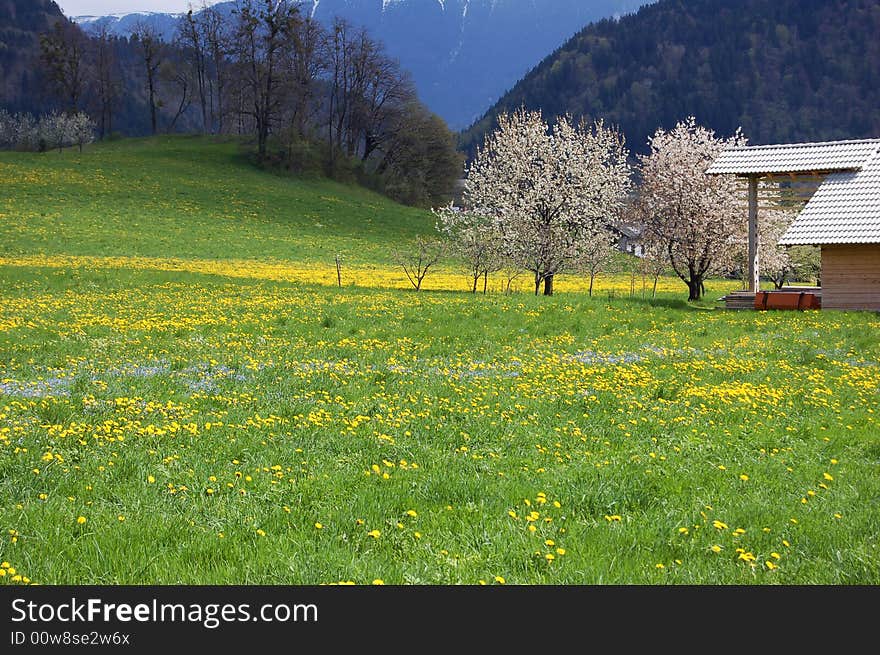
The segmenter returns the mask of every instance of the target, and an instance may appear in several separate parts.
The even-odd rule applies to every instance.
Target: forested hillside
[[[662,0],[618,21],[606,20],[585,28],[524,78],[463,136],[463,146],[472,149],[492,125],[498,112],[524,105],[531,109],[541,108],[549,118],[567,113],[592,118],[602,117],[622,127],[632,148],[644,151],[648,137],[659,126],[669,127],[688,115],[726,135],[741,125],[752,143],[854,138],[880,135],[880,0]]]
[[[45,94],[41,92],[40,76],[35,63],[39,57],[39,33],[48,31],[63,16],[57,5],[49,0],[0,0],[0,105],[13,110],[32,110],[45,102]]]

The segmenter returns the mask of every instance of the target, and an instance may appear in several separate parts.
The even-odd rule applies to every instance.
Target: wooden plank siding
[[[880,310],[880,244],[859,244],[857,245],[823,245],[821,249],[822,269],[822,309]]]

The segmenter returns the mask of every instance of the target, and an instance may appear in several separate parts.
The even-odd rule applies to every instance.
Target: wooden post
[[[342,287],[341,272],[340,257],[338,253],[335,258],[337,277],[338,286],[341,288]]]
[[[749,242],[748,247],[748,276],[749,292],[756,293],[760,290],[758,251],[759,244],[758,221],[758,183],[759,177],[756,175],[749,175],[749,200],[748,233]]]

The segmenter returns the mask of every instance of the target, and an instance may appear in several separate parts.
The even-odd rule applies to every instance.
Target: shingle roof
[[[859,172],[833,173],[826,178],[803,210],[780,240],[780,245],[860,244],[859,243],[880,244],[880,140],[874,147],[874,155]]]
[[[880,139],[741,147],[724,150],[707,170],[706,174],[749,174],[827,172],[857,170],[861,168],[880,147]]]

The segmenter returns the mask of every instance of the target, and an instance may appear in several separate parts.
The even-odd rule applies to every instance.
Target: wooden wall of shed
[[[822,271],[821,277],[822,291],[822,309],[857,309],[880,310],[880,244],[860,244],[858,245],[829,245],[821,247]]]

